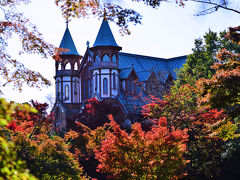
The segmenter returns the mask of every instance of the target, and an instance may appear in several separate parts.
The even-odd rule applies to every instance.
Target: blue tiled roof
[[[152,71],[141,71],[137,73],[137,74],[139,78],[139,82],[143,82],[148,80],[148,79],[152,73]]]
[[[186,63],[187,56],[179,56],[181,57],[177,57],[168,59],[168,63],[167,61],[169,69],[174,79],[178,78],[177,77],[176,70],[180,69],[183,65],[185,63]]]
[[[128,67],[130,68],[125,68],[121,69],[120,74],[120,78],[122,79],[126,79],[129,75],[131,72],[133,68]]]
[[[73,40],[69,30],[68,27],[67,27],[64,34],[61,42],[59,48],[68,49],[68,51],[66,52],[62,52],[61,56],[62,55],[79,55],[76,48]]]
[[[113,35],[108,23],[104,18],[103,20],[97,36],[94,44],[93,47],[100,46],[112,46],[119,47],[116,42]]]
[[[137,75],[138,75],[139,81],[146,81],[150,76],[152,71],[154,71],[156,75],[156,76],[160,77],[164,82],[170,73],[172,74],[174,79],[176,79],[176,74],[174,70],[181,67],[186,60],[186,56],[182,56],[168,59],[145,56],[133,54],[119,52],[119,59],[120,77],[121,77],[121,71],[123,71],[122,74],[125,78],[127,72],[126,68],[133,67]]]

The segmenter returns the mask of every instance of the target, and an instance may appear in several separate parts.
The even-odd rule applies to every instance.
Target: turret
[[[103,98],[109,98],[117,96],[119,91],[119,59],[118,54],[119,52],[122,48],[118,46],[113,35],[108,23],[106,19],[103,19],[101,26],[98,33],[94,44],[93,45],[90,49],[93,54],[93,67],[92,65],[93,73],[93,83],[94,91],[98,92],[99,96]]]
[[[79,91],[80,83],[79,78],[77,74],[77,73],[79,69],[80,61],[82,57],[79,55],[77,51],[71,35],[68,27],[68,23],[67,22],[67,26],[61,42],[59,48],[64,49],[64,50],[60,55],[61,60],[57,61],[56,62],[55,67],[56,65],[56,74],[55,78],[56,86],[56,99],[61,101],[63,103],[80,103],[80,89]]]

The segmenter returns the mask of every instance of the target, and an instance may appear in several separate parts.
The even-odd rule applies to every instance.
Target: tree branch
[[[217,9],[214,11],[216,11],[220,8],[231,11],[236,12],[234,13],[240,14],[240,11],[237,10],[229,7],[228,8],[225,1],[224,4],[216,3],[209,0],[210,1],[198,0],[184,0],[186,1],[190,1],[198,3],[206,4],[215,6],[211,8],[213,8]],[[206,10],[205,11],[212,9],[210,8]],[[203,10],[202,12],[204,12]],[[211,11],[210,13],[212,13]]]

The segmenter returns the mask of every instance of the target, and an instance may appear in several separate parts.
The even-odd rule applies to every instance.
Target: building
[[[147,97],[150,93],[160,98],[169,87],[176,78],[176,74],[174,70],[180,68],[186,60],[186,56],[177,57],[168,59],[145,56],[120,52],[122,48],[117,44],[107,21],[104,19],[97,35],[95,42],[92,47],[87,47],[85,54],[82,56],[78,54],[69,30],[67,26],[59,48],[68,49],[68,51],[62,53],[61,56],[62,61],[56,61],[56,74],[55,78],[56,86],[56,101],[53,110],[56,116],[56,123],[57,127],[65,129],[71,127],[76,119],[77,115],[81,112],[88,100],[93,97],[99,100],[107,100],[120,106],[125,119],[131,119],[139,113],[138,107],[144,104],[143,97]],[[140,94],[141,94],[140,98],[133,98]]]

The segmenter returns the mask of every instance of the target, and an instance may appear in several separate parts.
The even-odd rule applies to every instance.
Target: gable
[[[151,75],[152,75],[153,71],[140,71],[139,73],[138,71],[139,82],[144,82],[148,80]]]
[[[78,74],[82,73],[82,71],[83,71],[89,66],[93,63],[91,61],[93,58],[93,54],[89,49],[88,47],[87,49],[82,60],[80,64],[80,66]]]
[[[131,67],[132,68],[127,68],[121,69],[120,74],[120,79],[126,79],[130,76],[133,76],[135,78],[133,79],[138,79],[138,76],[133,68]]]

